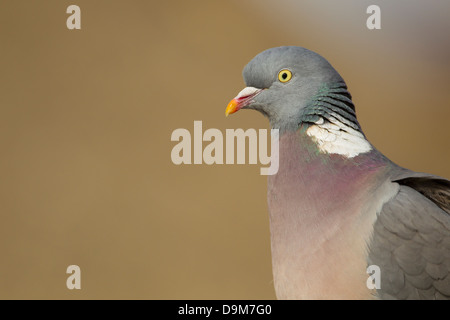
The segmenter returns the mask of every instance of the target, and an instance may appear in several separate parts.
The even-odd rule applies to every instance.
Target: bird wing
[[[380,267],[380,287],[377,291],[378,296],[383,299],[450,299],[450,181],[443,178],[425,174],[409,174],[402,172],[391,181],[400,185],[398,194],[392,199],[384,204],[377,218],[369,247],[368,263]]]

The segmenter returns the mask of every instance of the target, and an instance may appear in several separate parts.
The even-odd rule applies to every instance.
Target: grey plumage
[[[398,166],[384,156],[368,142],[357,120],[351,96],[343,79],[327,60],[312,51],[298,47],[280,47],[267,50],[257,55],[244,69],[243,74],[247,87],[228,105],[226,115],[242,108],[257,110],[268,118],[272,127],[280,130],[279,171],[268,179],[268,196],[274,280],[277,297],[283,299],[319,298],[326,299],[368,299],[372,298],[391,299],[450,299],[450,183],[447,179],[427,174],[413,172]],[[381,271],[381,288],[375,291],[366,287],[367,274],[365,269],[370,265],[378,265]]]
[[[381,289],[379,293],[380,297],[386,299],[450,299],[450,218],[448,214],[450,207],[449,195],[450,185],[449,181],[438,177],[417,177],[412,176],[393,181],[400,184],[400,189],[397,195],[384,205],[374,226],[374,230],[370,244],[368,260],[370,264],[378,265],[386,276],[381,278]]]

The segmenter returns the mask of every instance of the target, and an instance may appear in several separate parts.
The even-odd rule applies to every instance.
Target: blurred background
[[[283,45],[303,46],[319,53],[329,60],[345,79],[356,104],[358,118],[369,140],[394,162],[417,171],[427,172],[450,178],[449,118],[450,114],[450,2],[446,0],[412,1],[324,1],[179,1],[50,0],[44,1],[0,1],[0,299],[275,299],[272,280],[268,215],[266,201],[266,177],[259,175],[260,165],[173,165],[170,155],[175,142],[170,141],[172,130],[183,127],[193,132],[193,120],[203,120],[203,128],[268,128],[268,121],[258,113],[246,110],[225,119],[225,105],[244,87],[241,72],[246,63],[258,53],[268,48]],[[368,31],[366,9],[371,3],[381,6],[381,30]],[[81,290],[68,290],[66,268],[73,263],[81,267]],[[71,3],[81,7],[81,30],[68,30],[66,9]]]

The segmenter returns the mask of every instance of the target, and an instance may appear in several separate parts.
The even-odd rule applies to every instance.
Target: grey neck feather
[[[306,124],[306,128],[322,119],[329,122],[338,121],[347,126],[359,132],[363,133],[356,117],[355,108],[350,94],[344,81],[343,80],[326,84],[318,85],[315,90],[313,89],[311,93],[312,97],[300,109],[300,113],[298,110],[298,104],[294,104],[287,112],[276,108],[270,109],[270,114],[262,109],[259,111],[269,118],[272,129],[280,129],[280,135],[290,131],[297,131],[299,127]],[[314,88],[313,84],[310,88]]]
[[[298,125],[305,123],[315,124],[321,117],[326,121],[333,118],[354,129],[362,133],[362,131],[356,117],[355,108],[350,95],[344,82],[339,82],[328,85],[324,85],[305,107],[302,110]]]

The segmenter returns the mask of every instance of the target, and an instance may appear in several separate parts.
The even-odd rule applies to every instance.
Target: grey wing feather
[[[372,237],[369,247],[368,264],[379,265],[381,272],[381,284],[377,294],[381,299],[450,299],[450,181],[436,176],[421,174],[412,176],[405,175],[394,181],[400,184],[399,193],[392,199],[384,204],[375,223]]]
[[[409,177],[401,179],[394,181],[402,185],[408,186],[414,189],[432,201],[442,209],[450,214],[450,181],[442,178],[433,177],[427,176],[429,177]]]
[[[405,185],[410,187],[421,193],[439,206],[445,211],[450,214],[450,180],[435,175],[424,173],[415,172],[401,167],[396,167],[395,173],[392,179],[393,182],[397,182],[401,185]]]

